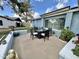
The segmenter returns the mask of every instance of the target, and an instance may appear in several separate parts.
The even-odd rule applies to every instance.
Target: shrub
[[[4,32],[0,32],[0,40],[1,38],[0,43],[1,44],[6,44],[7,43],[5,39],[10,31],[2,31]]]
[[[79,58],[79,45],[75,45],[77,46],[73,49],[72,50],[74,55],[78,56]]]
[[[21,24],[20,28],[21,27],[25,27],[24,24]]]
[[[14,26],[9,26],[9,27],[13,32],[14,30]]]
[[[60,38],[61,39],[68,42],[68,40],[69,42],[71,38],[75,36],[75,34],[71,31],[68,29],[63,29],[61,33]]]

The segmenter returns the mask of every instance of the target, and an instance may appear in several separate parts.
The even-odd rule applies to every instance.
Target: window
[[[60,21],[60,29],[64,29],[65,22],[65,18],[60,18],[59,21],[60,19],[59,23]]]
[[[60,30],[64,28],[65,20],[65,18],[60,18],[55,20],[57,21],[54,23],[53,24],[53,28]]]
[[[56,18],[58,19],[53,18],[49,18],[49,19],[45,21],[45,26],[49,28],[57,29],[60,30],[64,28],[65,20],[65,18]]]
[[[0,20],[0,26],[4,25],[3,24],[2,20]]]
[[[48,27],[48,22],[50,21],[46,20],[45,21],[45,27],[49,28]]]

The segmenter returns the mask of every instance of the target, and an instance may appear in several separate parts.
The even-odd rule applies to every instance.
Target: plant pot
[[[77,34],[77,41],[76,41],[79,45],[79,34]]]
[[[79,35],[78,38],[77,42],[79,43]]]

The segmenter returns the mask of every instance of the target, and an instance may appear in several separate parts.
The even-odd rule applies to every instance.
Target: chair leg
[[[30,37],[33,41],[33,35],[30,35]]]
[[[46,37],[47,40],[49,40],[49,37]]]
[[[47,37],[47,40],[49,40],[49,37]]]
[[[45,36],[44,38],[44,43],[45,41]]]
[[[32,36],[32,40],[34,40],[34,36]]]

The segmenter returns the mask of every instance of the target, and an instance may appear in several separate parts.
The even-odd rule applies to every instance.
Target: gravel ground
[[[45,41],[45,43],[43,39],[39,39],[35,38],[33,41],[29,36],[29,34],[25,34],[27,35],[20,35],[19,37],[15,38],[14,45],[14,47],[13,47],[18,54],[19,58],[22,59],[58,59],[59,55],[58,55],[60,50],[63,48],[66,43],[65,43],[61,41],[57,38],[54,36],[50,37],[50,39]]]

